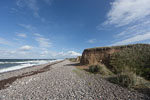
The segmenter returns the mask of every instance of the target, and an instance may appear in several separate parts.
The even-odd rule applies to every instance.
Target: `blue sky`
[[[85,48],[89,48],[103,46],[122,45],[134,43],[150,43],[150,0],[1,0],[0,5],[0,54],[1,52],[0,58],[58,58],[75,57],[81,55]]]

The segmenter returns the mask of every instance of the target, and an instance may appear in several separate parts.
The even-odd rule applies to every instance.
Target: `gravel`
[[[106,80],[102,79],[100,75],[89,74],[85,72],[74,67],[72,62],[66,60],[62,62],[51,66],[50,65],[50,70],[30,76],[25,77],[18,79],[11,84],[7,84],[10,86],[5,89],[0,90],[0,100],[150,100],[150,98],[147,96],[143,94],[123,88],[117,85],[110,83]],[[2,75],[6,77],[14,76],[14,73],[11,72],[11,75],[9,72]],[[22,69],[21,73],[25,69]]]

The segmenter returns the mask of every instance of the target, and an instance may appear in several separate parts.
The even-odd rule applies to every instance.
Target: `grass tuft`
[[[100,66],[98,65],[90,65],[89,68],[89,72],[94,73],[95,73],[99,72]]]
[[[113,75],[113,74],[106,66],[101,64],[96,64],[98,65],[90,65],[88,71],[92,73],[98,73],[104,76]]]
[[[111,57],[110,66],[111,64],[112,68],[116,74],[123,72],[123,70],[127,68],[131,70],[130,71],[134,72],[137,75],[143,77],[148,80],[150,80],[150,46],[146,45],[141,45],[140,44],[132,46],[132,48],[126,48],[122,50],[119,52],[114,53]]]

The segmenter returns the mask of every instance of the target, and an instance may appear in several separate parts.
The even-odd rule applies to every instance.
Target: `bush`
[[[114,74],[104,65],[97,64],[99,65],[93,65],[89,66],[89,70],[87,71],[94,73],[98,73],[105,76],[112,75]]]
[[[112,66],[115,73],[120,73],[127,67],[132,71],[138,75],[144,77],[146,79],[150,80],[150,45],[142,44],[137,44],[129,48],[126,48],[122,50],[119,52],[114,53],[111,58],[110,63],[111,61],[110,65]]]
[[[70,58],[68,59],[72,62],[76,62],[76,58]]]
[[[125,87],[130,87],[128,88],[135,86],[137,81],[136,74],[132,73],[122,73],[118,75],[117,76],[117,80],[118,84],[119,84]]]
[[[95,73],[99,72],[100,67],[98,66],[100,65],[93,65],[89,66],[89,72]]]
[[[121,86],[130,88],[135,86],[137,83],[137,79],[136,74],[132,73],[133,72],[129,72],[127,73],[121,73],[114,77],[109,78],[109,81],[113,83],[121,85]]]
[[[105,65],[100,65],[99,68],[99,72],[100,74],[105,76],[114,75]]]

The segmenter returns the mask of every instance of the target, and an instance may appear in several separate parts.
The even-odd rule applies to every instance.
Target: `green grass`
[[[92,73],[96,73],[97,75],[97,73],[102,75],[105,76],[113,75],[113,74],[106,66],[101,64],[96,64],[98,65],[90,65],[88,71]]]
[[[138,45],[144,46],[142,45],[149,46],[150,46],[150,44],[129,44],[131,45],[126,45],[114,46],[110,46],[100,47],[88,48],[84,50],[90,50],[103,49],[111,49],[113,48],[118,49],[123,48],[127,48]]]
[[[113,83],[118,84],[124,87],[127,87],[132,89],[143,90],[143,92],[146,92],[146,90],[150,91],[150,45],[148,44],[136,44],[134,45],[117,46],[111,47],[93,48],[91,48],[95,50],[99,49],[103,49],[116,48],[120,49],[120,51],[115,53],[110,56],[109,66],[101,65],[103,64],[93,65],[89,66],[88,72],[99,74],[101,74],[101,76],[108,76],[104,78]],[[85,50],[89,50],[91,49],[87,49]],[[147,94],[150,95],[150,93]]]
[[[121,85],[121,86],[130,88],[135,86],[137,83],[137,76],[133,73],[130,72],[126,73],[122,73],[118,74],[114,77],[109,77],[109,81],[113,83]]]
[[[76,58],[69,58],[69,61],[74,62],[76,62]]]
[[[76,73],[81,79],[83,77],[83,73],[79,70],[81,69],[73,69],[72,72]]]
[[[78,66],[76,70],[75,68],[73,71],[74,72],[81,78],[83,77],[83,72],[87,73],[85,74],[89,74],[89,75],[94,73],[95,74],[100,74],[101,77],[112,83],[117,84],[121,86],[126,87],[130,89],[135,89],[139,91],[143,91],[141,92],[150,95],[148,92],[145,91],[148,90],[149,92],[150,88],[150,82],[139,76],[138,76],[134,73],[129,70],[131,69],[126,68],[122,73],[118,73],[114,74],[111,70],[104,65],[100,64],[96,64],[98,65],[92,65],[85,67],[86,66],[82,67],[84,66]],[[92,70],[95,69],[95,68],[89,68],[91,67],[96,67],[96,68],[96,72]],[[89,83],[89,87],[91,84],[92,83]],[[91,69],[92,71],[92,72],[90,71]]]
[[[115,73],[117,74],[122,72],[127,68],[131,71],[135,73],[137,75],[145,78],[146,79],[150,80],[150,46],[148,45],[136,44],[138,45],[134,45],[130,48],[126,48],[120,51],[121,52],[114,53],[111,57],[110,64]]]
[[[90,65],[89,68],[89,72],[94,73],[98,73],[100,69],[100,66],[98,65]]]

